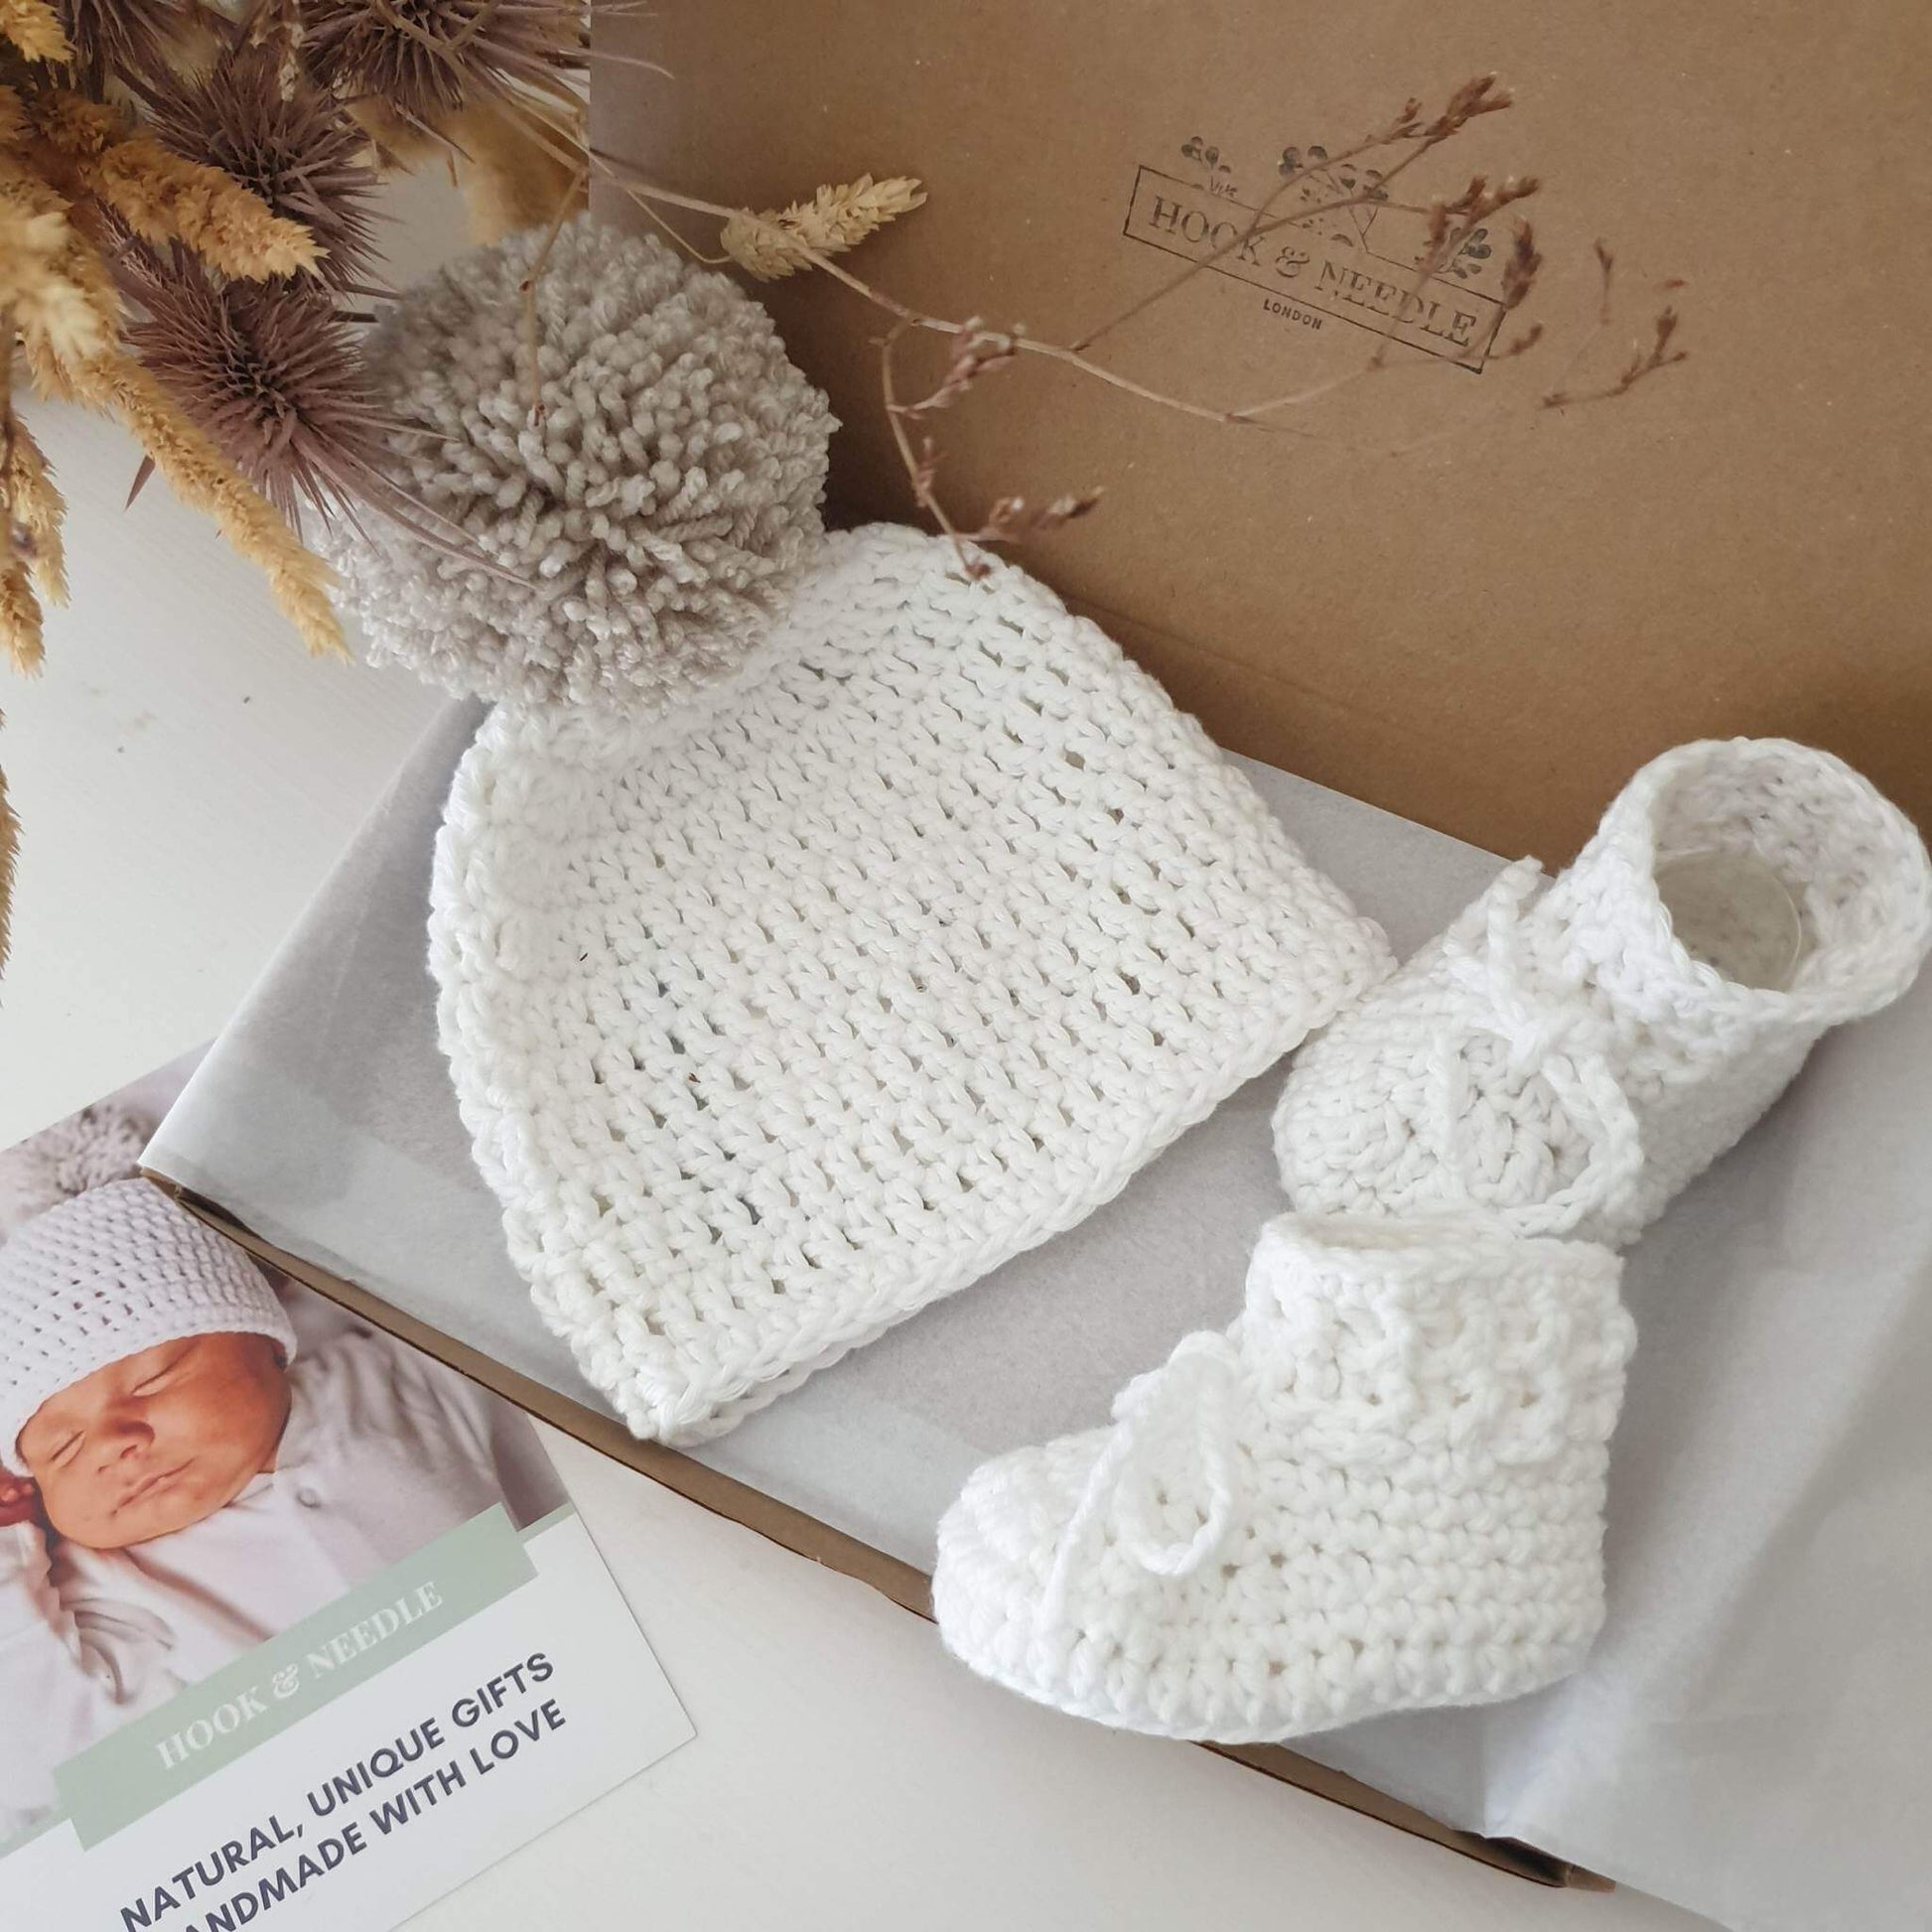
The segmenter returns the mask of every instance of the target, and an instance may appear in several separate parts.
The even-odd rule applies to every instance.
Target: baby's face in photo
[[[96,1550],[112,1550],[148,1541],[199,1522],[231,1502],[254,1476],[271,1465],[290,1409],[286,1373],[278,1346],[264,1335],[220,1333],[166,1342],[109,1364],[47,1399],[22,1430],[17,1449],[39,1488],[42,1509],[56,1532]]]

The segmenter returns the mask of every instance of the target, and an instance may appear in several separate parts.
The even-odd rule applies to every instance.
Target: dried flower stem
[[[726,252],[709,253],[696,246],[647,202],[637,201],[633,204],[671,244],[697,265],[711,267],[729,266],[733,258]]]
[[[920,456],[914,453],[905,423],[907,413],[897,401],[894,364],[895,351],[907,330],[916,326],[910,319],[901,319],[881,342],[881,384],[887,422],[917,500],[928,510],[944,535],[951,541],[970,575],[973,566],[965,551],[963,539],[934,493],[932,486],[937,458],[928,439]]]
[[[1630,358],[1616,377],[1598,386],[1578,392],[1560,388],[1547,393],[1540,401],[1543,408],[1562,408],[1577,404],[1613,399],[1629,392],[1642,379],[1687,358],[1689,350],[1671,346],[1680,320],[1674,308],[1667,305],[1654,319],[1652,340],[1647,346],[1641,340],[1634,344]]]
[[[1326,442],[1318,433],[1267,418],[1311,403],[1388,366],[1397,338],[1385,335],[1363,364],[1295,389],[1232,408],[1217,407],[1140,383],[1090,356],[1092,345],[1260,236],[1359,206],[1423,213],[1429,236],[1405,301],[1419,298],[1495,214],[1539,192],[1535,177],[1472,178],[1460,195],[1420,204],[1389,200],[1388,186],[1475,119],[1510,107],[1511,95],[1488,73],[1461,84],[1432,120],[1412,97],[1386,126],[1316,167],[1293,169],[1242,230],[1071,344],[1052,344],[1015,330],[991,333],[979,317],[958,321],[926,314],[871,284],[791,230],[782,237],[789,258],[815,267],[894,319],[882,345],[882,384],[894,441],[915,498],[957,544],[968,540],[937,500],[933,485],[938,457],[928,437],[915,450],[907,422],[946,406],[986,368],[1024,353],[1059,363],[1144,401],[1204,421]],[[591,167],[681,242],[658,209],[671,207],[717,218],[744,241],[776,219],[663,188],[616,156],[587,147]],[[898,401],[893,357],[903,336],[915,329],[953,337],[956,346],[945,376],[931,394],[915,404]],[[1282,194],[1320,175],[1341,186],[1339,171],[1370,151],[1406,143],[1411,149],[1377,177],[1374,188],[1286,212],[1276,211]],[[1562,384],[1541,406],[1620,395],[1646,376],[1684,357],[1670,345],[1677,319],[1668,309],[1658,321],[1656,341],[1600,391],[1573,394]],[[1518,219],[1503,271],[1498,323],[1528,299],[1543,264],[1529,223]],[[1509,360],[1538,345],[1546,332],[1537,322],[1497,350],[1490,337],[1450,364],[1475,367],[1488,352]],[[1012,540],[1033,517],[1017,499],[1003,499],[982,527],[993,541]],[[1053,508],[1077,515],[1089,499],[1068,499]]]
[[[1067,365],[1116,389],[1197,419],[1222,424],[1243,421],[1239,413],[1155,389],[1087,357],[1072,348],[1015,331],[1013,340],[1018,350]],[[868,283],[832,259],[805,248],[806,258],[816,267],[906,326],[952,337],[978,325],[933,316],[915,309]],[[634,174],[628,165],[596,149],[591,151],[592,165],[636,203],[655,202],[724,219],[743,210],[670,191]],[[1246,421],[1243,427],[1288,434],[1307,434],[1282,425]]]
[[[1592,328],[1580,340],[1548,395],[1553,396],[1563,394],[1590,349],[1611,325],[1613,306],[1614,254],[1600,236],[1592,245],[1599,272],[1599,298],[1596,316]]]
[[[558,200],[541,244],[519,286],[529,393],[529,422],[533,427],[545,420],[541,392],[540,330],[536,290],[562,227],[574,207],[587,177],[587,168],[578,168]]]
[[[1015,494],[997,498],[977,529],[961,531],[948,515],[934,488],[938,456],[929,436],[914,453],[907,427],[908,422],[952,405],[986,371],[1012,359],[1016,348],[1014,337],[970,324],[939,386],[917,403],[900,403],[897,393],[893,357],[899,342],[913,324],[900,321],[881,343],[881,379],[886,418],[917,502],[926,509],[953,546],[965,577],[977,582],[991,567],[968,547],[1020,543],[1044,535],[1083,515],[1097,505],[1103,492],[1098,488],[1061,496],[1039,507]]]
[[[1326,394],[1365,371],[1353,371],[1304,390],[1228,409],[1208,405],[1138,382],[1083,353],[1086,345],[1168,296],[1240,246],[1248,236],[1238,235],[1068,346],[1012,332],[1015,348],[1064,364],[1133,396],[1200,420],[1305,437],[1311,432],[1261,420],[1265,415]],[[1511,98],[1490,73],[1461,84],[1435,120],[1423,121],[1420,100],[1411,98],[1385,128],[1311,173],[1330,173],[1363,152],[1406,140],[1419,145],[1383,177],[1382,186],[1480,115],[1507,109]],[[1418,276],[1418,289],[1440,270],[1480,221],[1501,207],[1537,191],[1535,180],[1509,181],[1493,192],[1479,176],[1456,202],[1415,206],[1432,218],[1432,243]],[[710,215],[726,222],[742,221],[747,211],[661,188],[617,157],[589,148],[590,163],[641,207],[656,203]],[[876,288],[795,235],[789,238],[798,256],[906,325],[953,336],[982,325],[952,321],[920,312]],[[1389,206],[1378,193],[1346,196],[1278,217],[1267,225],[1251,224],[1250,233],[1261,233],[1356,206]],[[1389,346],[1386,339],[1370,361],[1380,367]]]

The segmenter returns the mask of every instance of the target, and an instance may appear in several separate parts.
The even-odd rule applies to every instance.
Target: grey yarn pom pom
[[[652,704],[735,668],[816,539],[832,422],[823,396],[790,364],[766,313],[725,276],[695,269],[657,240],[623,237],[582,216],[558,232],[537,288],[543,420],[532,425],[522,281],[541,242],[534,230],[466,256],[405,298],[369,340],[369,359],[384,401],[404,427],[390,439],[395,481],[524,583],[463,565],[378,516],[332,527],[323,540],[374,658],[399,660],[450,689],[518,703]]]

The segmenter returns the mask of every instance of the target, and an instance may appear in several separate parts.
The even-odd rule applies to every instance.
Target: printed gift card
[[[388,1927],[690,1738],[693,1730],[521,1412],[255,1261],[132,1171],[171,1083],[164,1077],[91,1108],[0,1156],[0,1924],[105,1932],[234,1932],[272,1913],[281,1927]]]

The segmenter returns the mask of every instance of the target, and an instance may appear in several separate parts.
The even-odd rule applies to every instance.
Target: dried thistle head
[[[169,67],[168,50],[190,25],[191,9],[179,0],[59,0],[60,19],[72,53],[76,76],[84,92],[99,98],[109,76],[131,79],[166,75]]]
[[[141,87],[147,130],[177,155],[219,169],[258,197],[277,215],[304,225],[323,252],[315,272],[333,289],[350,288],[365,280],[374,250],[375,201],[380,184],[367,158],[367,139],[332,96],[312,86],[284,84],[283,56],[278,46],[230,30],[205,69]]]
[[[345,99],[376,98],[415,129],[432,129],[477,99],[533,97],[573,111],[579,104],[568,79],[585,66],[577,12],[551,0],[304,0],[299,57],[306,71],[321,87]]]
[[[127,287],[141,317],[128,328],[128,344],[148,371],[225,458],[290,523],[297,528],[305,505],[326,516],[349,513],[381,483],[375,460],[387,419],[375,400],[352,328],[338,312],[328,292],[311,283],[216,283],[180,247],[167,254],[137,246],[127,252]]]

